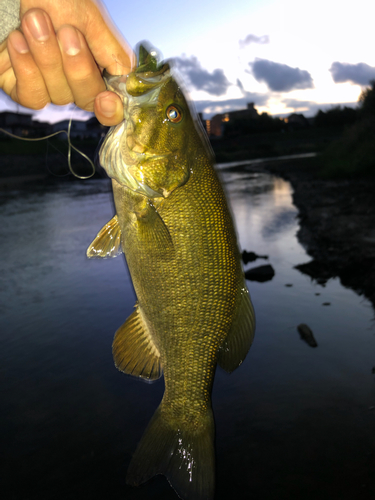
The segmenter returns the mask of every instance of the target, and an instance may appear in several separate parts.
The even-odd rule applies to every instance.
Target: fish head
[[[155,48],[147,48],[143,43],[139,47],[138,66],[127,76],[105,76],[107,88],[115,92],[121,97],[124,107],[124,121],[109,131],[99,153],[100,162],[109,176],[121,184],[150,198],[167,197],[175,189],[188,181],[192,168],[192,156],[188,154],[190,141],[198,134],[190,108],[182,90],[173,75],[169,63],[161,61]]]

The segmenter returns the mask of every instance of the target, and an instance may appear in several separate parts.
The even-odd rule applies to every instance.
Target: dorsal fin
[[[86,254],[88,258],[110,258],[116,257],[122,253],[121,240],[121,230],[119,224],[117,215],[115,215],[99,232],[96,237],[87,250]]]
[[[136,49],[138,53],[137,62],[137,66],[134,72],[136,74],[143,74],[151,76],[156,76],[166,71],[169,67],[169,63],[162,60],[162,56],[160,52],[147,41],[143,41],[138,44]]]
[[[115,364],[117,368],[125,373],[143,378],[151,381],[160,378],[162,371],[159,351],[155,345],[147,325],[143,319],[137,303],[135,310],[121,327],[117,331],[115,335],[112,348]]]
[[[158,52],[148,41],[143,41],[137,46],[138,52],[138,64],[135,73],[152,72],[156,72],[160,69],[159,56]]]

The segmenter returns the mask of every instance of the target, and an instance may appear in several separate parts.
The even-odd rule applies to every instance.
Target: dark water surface
[[[7,500],[150,499],[172,500],[178,498],[163,477],[159,477],[138,488],[125,485],[126,470],[137,443],[162,396],[163,381],[149,385],[121,374],[112,364],[111,345],[114,333],[132,311],[135,297],[123,258],[102,261],[85,259],[85,251],[99,230],[113,215],[111,196],[106,181],[85,181],[33,192],[19,191],[4,195],[0,207],[0,276],[1,470],[1,497]],[[375,341],[374,312],[367,301],[331,279],[324,287],[313,283],[292,267],[310,260],[294,236],[298,228],[289,183],[266,174],[225,172],[224,177],[231,200],[242,248],[269,256],[269,260],[248,264],[246,269],[268,262],[275,268],[275,277],[266,283],[248,282],[257,315],[256,338],[245,363],[231,376],[217,369],[213,393],[213,403],[216,421],[217,479],[216,499],[375,499],[375,374]],[[296,326],[306,322],[314,332],[318,347],[312,348],[300,338]]]

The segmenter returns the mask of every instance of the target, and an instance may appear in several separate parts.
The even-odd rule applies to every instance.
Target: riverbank
[[[375,307],[375,178],[341,179],[323,179],[317,174],[319,167],[319,158],[310,157],[279,160],[264,159],[260,162],[254,160],[248,164],[229,168],[257,171],[268,171],[290,181],[293,188],[293,201],[299,211],[300,228],[297,237],[312,259],[311,263],[299,267],[300,271],[323,284],[330,278],[339,277],[343,285],[367,297]],[[54,182],[72,179],[71,175],[60,177],[53,175],[51,165],[56,169],[59,161],[67,174],[66,158],[54,154],[52,162],[50,153],[47,163],[45,155],[31,155],[27,159],[10,155],[2,155],[3,168],[0,183],[0,190],[5,190]],[[9,176],[16,169],[18,176]]]
[[[300,228],[297,234],[299,240],[313,260],[306,265],[298,266],[299,270],[322,284],[330,278],[339,277],[343,285],[368,298],[375,305],[375,178],[323,179],[318,176],[319,158],[310,158],[275,162],[270,161],[263,164],[263,168],[290,181],[293,189],[293,201],[299,211]]]

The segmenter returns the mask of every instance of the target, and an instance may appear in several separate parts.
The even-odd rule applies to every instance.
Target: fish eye
[[[172,105],[171,105],[167,108],[166,113],[166,115],[169,121],[170,121],[173,123],[179,123],[182,119],[182,115],[181,113],[176,106]]]

